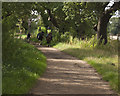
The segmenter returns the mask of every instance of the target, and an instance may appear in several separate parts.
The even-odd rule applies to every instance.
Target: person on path
[[[29,43],[30,42],[30,38],[31,36],[30,32],[28,32],[27,37],[27,42]]]
[[[41,31],[37,34],[37,38],[40,42],[39,45],[43,43],[41,43],[42,41],[44,36],[44,32],[40,30],[42,29],[40,27],[39,31]]]
[[[48,30],[50,30],[50,31],[47,35],[46,38],[48,46],[49,48],[50,44],[51,40],[52,42],[52,33],[50,29],[48,26]]]

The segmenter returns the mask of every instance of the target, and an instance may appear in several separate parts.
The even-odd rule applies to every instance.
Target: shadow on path
[[[83,61],[71,56],[64,53],[54,48],[48,47],[38,47],[37,45],[37,48],[43,52],[43,53],[47,58],[47,69],[43,76],[42,76],[38,79],[37,83],[30,92],[32,94],[39,94],[37,95],[44,94],[114,94],[114,93],[111,89],[108,83],[102,80],[100,75],[95,71],[95,69],[90,66],[90,65]]]

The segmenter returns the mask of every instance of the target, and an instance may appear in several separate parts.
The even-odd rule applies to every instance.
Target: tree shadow
[[[113,94],[113,90],[112,92],[110,88],[108,82],[104,82],[101,78],[101,76],[97,73],[96,73],[95,69],[90,66],[90,65],[86,63],[81,61],[82,60],[72,59],[73,60],[67,59],[49,59],[47,60],[48,64],[48,67],[45,73],[39,78],[37,83],[32,90],[31,93],[36,94]]]

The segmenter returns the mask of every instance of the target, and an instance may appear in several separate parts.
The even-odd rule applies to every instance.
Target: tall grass
[[[120,91],[118,91],[118,41],[116,40],[110,40],[108,37],[108,43],[106,45],[100,44],[102,45],[98,45],[98,43],[96,39],[97,38],[93,36],[91,39],[80,40],[76,38],[71,40],[71,41],[67,43],[65,42],[60,43],[55,46],[54,47],[59,49],[63,51],[64,52],[65,52],[82,60],[87,61],[87,63],[94,67],[97,71],[98,73],[102,75],[103,79],[104,80],[110,82],[111,87],[116,91],[120,93]]]
[[[2,93],[5,94],[23,94],[28,93],[28,92],[32,87],[35,83],[38,77],[40,77],[45,70],[46,68],[46,57],[39,51],[33,46],[20,40],[16,40],[16,42],[14,42],[14,48],[16,44],[16,46],[18,46],[15,53],[14,54],[14,50],[10,49],[6,52],[3,52],[3,67],[2,72],[3,70],[2,87]],[[9,52],[9,51],[13,51],[11,52]],[[7,58],[4,57],[8,56],[7,57]],[[8,53],[10,54],[7,54]]]
[[[46,67],[46,57],[39,51],[33,46],[20,40],[14,38],[17,38],[16,30],[18,30],[18,28],[14,27],[16,25],[17,21],[17,20],[13,15],[11,19],[11,16],[8,16],[8,17],[2,20],[2,93],[5,94],[23,94],[27,93],[34,84],[38,77],[40,77],[43,72],[45,71]],[[26,35],[20,34],[17,35],[22,38],[26,38]]]

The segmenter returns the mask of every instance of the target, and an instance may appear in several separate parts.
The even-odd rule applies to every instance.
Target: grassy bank
[[[62,51],[67,53],[80,59],[81,60],[87,61],[87,63],[94,67],[97,71],[98,73],[102,75],[103,79],[104,80],[110,82],[111,87],[118,92],[118,42],[116,41],[112,41],[110,40],[107,45],[103,46],[105,45],[97,46],[93,46],[93,40],[85,40],[83,41],[77,41],[75,44],[74,42],[70,43],[60,43],[53,47],[60,49],[61,51],[62,49]]]
[[[19,40],[17,40],[17,45],[15,42],[14,46],[18,46],[15,52],[13,52],[13,55],[12,52],[3,52],[3,71],[2,86],[2,90],[3,94],[22,94],[27,93],[30,89],[35,83],[38,77],[39,78],[45,70],[46,68],[46,57],[39,51],[33,46],[29,44]],[[8,53],[12,53],[10,54],[6,54]],[[10,49],[13,51],[15,50]],[[4,58],[7,57],[9,58]],[[4,55],[5,53],[5,57]]]

